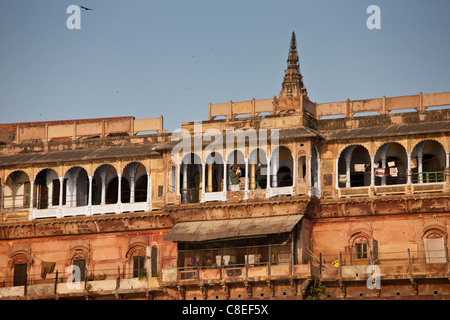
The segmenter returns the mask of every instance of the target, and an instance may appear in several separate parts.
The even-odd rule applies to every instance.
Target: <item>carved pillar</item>
[[[242,199],[247,200],[248,198],[249,187],[248,180],[248,158],[247,158],[243,160],[245,160],[245,179],[244,198]]]
[[[266,198],[268,198],[270,197],[271,181],[271,157],[268,157],[267,159],[266,178],[267,182],[266,191]]]
[[[92,198],[93,178],[92,176],[88,176],[89,187],[88,190],[89,190],[88,193],[88,206],[91,206],[92,204]]]
[[[101,192],[101,205],[105,205],[106,201],[106,172],[103,176],[103,174],[100,175],[102,187]]]
[[[64,179],[63,177],[59,177],[60,188],[59,197],[58,217],[62,217],[63,203],[64,183]]]
[[[34,195],[34,181],[30,181],[30,207],[29,218],[30,220],[34,219],[33,207]]]
[[[200,195],[201,202],[205,202],[205,170],[206,164],[204,163],[202,163],[202,168],[201,185],[201,197]],[[209,182],[209,177],[208,180]]]
[[[386,164],[387,156],[386,152],[381,151],[381,167],[385,169],[386,171]],[[384,186],[386,185],[386,172],[381,178],[381,185]]]
[[[116,213],[121,213],[121,205],[122,203],[121,198],[122,194],[121,190],[122,184],[122,174],[120,173],[117,174],[118,178],[118,191],[117,208]]]
[[[308,157],[308,190],[308,194],[310,197],[313,193],[312,177],[313,173],[312,168],[312,157],[310,154]]]
[[[350,188],[351,186],[351,166],[350,168],[351,162],[351,157],[347,157],[346,155],[346,188]]]
[[[224,196],[226,199],[227,187],[227,163],[226,160],[223,164],[223,190]]]
[[[370,171],[371,176],[370,177],[371,181],[370,185],[372,189],[375,185],[375,178],[374,161],[374,157],[371,157],[371,173]]]
[[[134,203],[135,201],[135,181],[136,173],[134,169],[135,168],[130,168],[130,203]]]
[[[152,177],[151,173],[147,172],[147,211],[151,211],[152,207]]]
[[[182,203],[187,203],[187,164],[182,164],[183,172],[182,192]]]
[[[273,178],[272,183],[273,181],[272,187],[275,188],[278,186],[277,183],[277,174],[279,163],[278,164],[279,158],[279,156],[277,156],[273,158],[273,165],[272,170],[273,168],[272,175]]]
[[[88,205],[89,209],[88,210],[89,214],[91,213],[92,199],[92,184],[93,178],[92,176],[88,176],[89,186],[88,191],[89,189],[88,194]]]
[[[407,157],[407,185],[410,185],[411,183],[411,154],[408,154]]]
[[[208,171],[207,188],[207,192],[212,192],[213,190],[212,186],[213,168],[213,164],[208,164]]]
[[[446,152],[446,161],[445,176],[445,180],[447,184],[450,184],[450,151]]]
[[[256,182],[255,167],[255,163],[252,162],[250,165],[250,189],[252,190],[256,189],[256,185],[255,180]]]
[[[419,155],[419,152],[417,158],[418,174],[418,183],[423,183],[423,173],[422,175],[423,169],[423,154],[421,151]]]
[[[78,182],[78,174],[76,174],[74,179],[73,182],[73,192],[72,196],[71,207],[76,207],[77,205],[78,190],[77,186]]]
[[[34,209],[33,208],[34,196],[34,187],[35,181],[30,181],[30,210]]]

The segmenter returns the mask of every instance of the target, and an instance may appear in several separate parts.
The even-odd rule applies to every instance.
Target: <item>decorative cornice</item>
[[[30,221],[1,222],[0,227],[0,240],[5,240],[44,237],[79,235],[102,233],[138,231],[160,229],[171,229],[174,224],[172,219],[166,214],[132,213],[127,214],[113,215],[92,216],[51,219],[42,219]]]

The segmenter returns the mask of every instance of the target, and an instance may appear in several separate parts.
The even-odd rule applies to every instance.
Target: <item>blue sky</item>
[[[340,101],[348,99],[373,98],[450,91],[450,0],[411,1],[358,0],[276,1],[229,1],[71,0],[0,0],[0,122],[4,123],[123,116],[133,116],[138,119],[164,116],[165,129],[172,131],[180,127],[181,122],[208,119],[208,103],[272,98],[280,92],[292,30],[296,33],[302,74],[311,100],[318,102]],[[81,30],[69,30],[66,26],[68,5],[82,5],[94,10],[81,12]],[[370,30],[366,27],[367,7],[374,4],[381,8],[381,30]]]

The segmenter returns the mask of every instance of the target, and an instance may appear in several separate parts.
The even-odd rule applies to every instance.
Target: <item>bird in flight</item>
[[[80,6],[82,9],[87,10],[92,10],[92,9],[82,6]]]

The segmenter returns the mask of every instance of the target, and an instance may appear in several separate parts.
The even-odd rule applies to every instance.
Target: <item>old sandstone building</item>
[[[450,105],[450,92],[321,103],[310,101],[300,70],[295,37],[293,33],[280,96],[267,99],[209,104],[207,121],[182,123],[183,134],[174,135],[163,128],[163,118],[137,119],[130,117],[5,124],[0,125],[0,179],[1,183],[0,232],[0,299],[306,299],[312,295],[310,289],[322,283],[325,287],[319,299],[441,299],[450,297],[450,279],[447,244],[450,219],[450,110],[441,107]],[[241,171],[238,185],[230,166]],[[234,134],[231,145],[226,143],[230,132]]]

